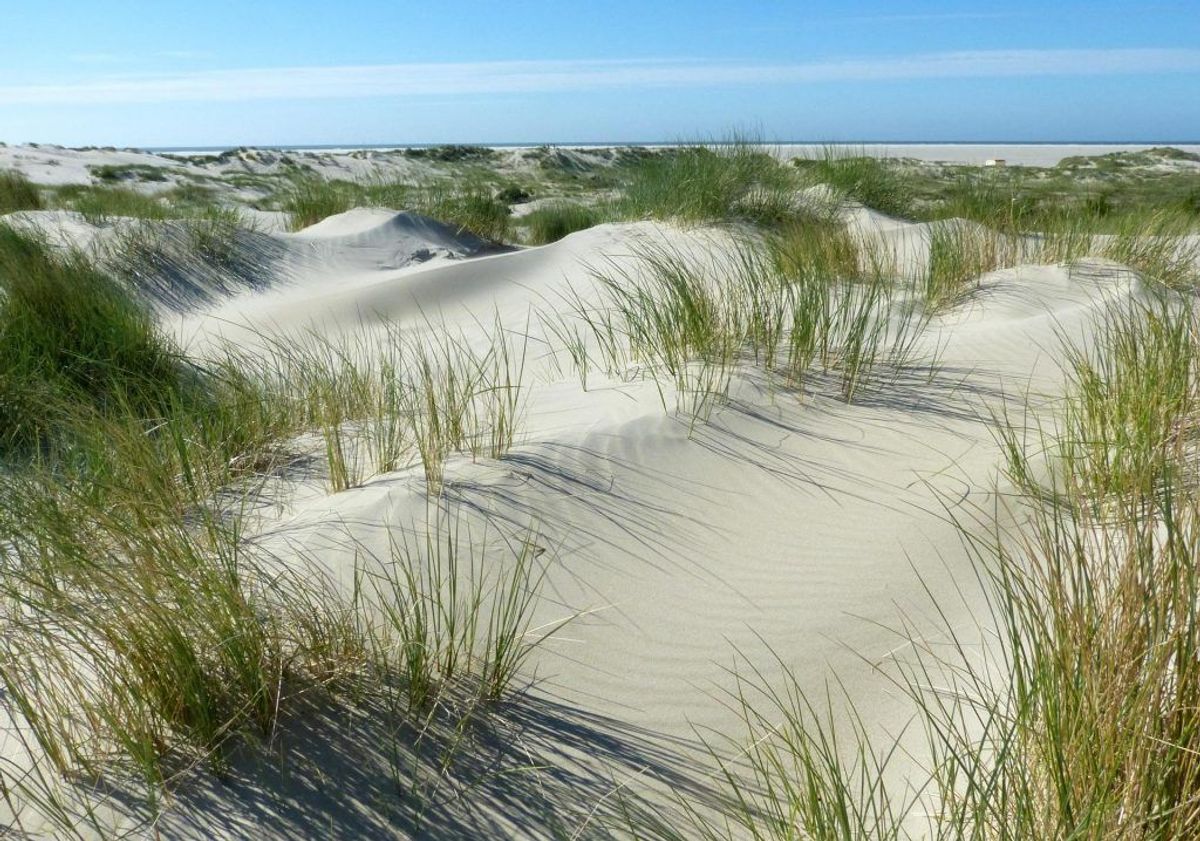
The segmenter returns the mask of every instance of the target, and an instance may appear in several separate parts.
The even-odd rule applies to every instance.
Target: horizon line
[[[301,151],[347,149],[359,151],[376,150],[380,151],[431,148],[446,146],[470,146],[499,149],[547,146],[551,147],[618,148],[721,146],[733,145],[737,141],[719,140],[621,140],[617,141],[445,141],[441,142],[264,144],[250,143],[199,145],[146,146],[128,146],[123,148],[162,153],[194,151],[202,152],[244,149],[279,151]],[[1200,146],[1200,139],[1175,139],[1065,140],[1017,140],[863,139],[841,140],[792,139],[763,141],[751,141],[748,145],[765,147],[780,146],[1090,146]],[[87,147],[67,147],[78,149]]]
[[[548,146],[586,148],[728,146],[740,142],[732,140],[687,140],[539,141],[421,141],[394,143],[267,143],[239,142],[227,144],[183,144],[161,145],[129,144],[93,144],[75,145],[48,141],[0,142],[1,147],[54,148],[72,151],[112,150],[158,153],[235,151],[239,149],[277,151],[302,151],[346,149],[359,151],[416,149],[449,146],[468,146],[499,149]],[[1106,139],[1048,139],[1018,140],[998,138],[990,139],[878,139],[865,138],[842,140],[816,139],[750,140],[747,145],[764,147],[784,146],[1081,146],[1200,146],[1200,138]]]

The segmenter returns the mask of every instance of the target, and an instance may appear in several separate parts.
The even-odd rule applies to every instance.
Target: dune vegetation
[[[560,202],[547,206],[539,207],[524,217],[523,222],[527,226],[529,243],[536,245],[542,245],[555,242],[570,234],[593,227],[604,217],[596,209],[569,202]]]
[[[311,567],[253,552],[241,535],[241,505],[223,497],[294,459],[288,442],[312,429],[323,438],[331,492],[357,485],[366,477],[418,459],[435,500],[444,461],[457,451],[497,458],[512,445],[520,424],[522,350],[504,335],[480,354],[446,333],[435,343],[399,336],[371,354],[315,336],[306,342],[272,343],[266,353],[250,356],[230,347],[217,360],[188,359],[120,282],[80,255],[56,256],[45,243],[0,226],[0,332],[4,349],[0,391],[4,431],[0,528],[4,545],[5,648],[0,665],[6,697],[29,725],[22,737],[50,763],[18,783],[19,795],[46,807],[58,833],[76,834],[89,816],[59,803],[53,777],[135,779],[153,815],[173,776],[199,762],[220,771],[228,744],[249,734],[267,737],[295,699],[371,692],[402,701],[415,717],[452,697],[461,717],[503,694],[525,654],[528,609],[540,576],[531,531],[513,536],[512,571],[475,576],[463,591],[458,570],[478,567],[467,532],[448,508],[432,508],[427,551],[398,545],[385,573],[363,566],[365,593],[342,593]]]
[[[1161,839],[1200,837],[1200,505],[1195,449],[1200,440],[1200,212],[1169,175],[1147,174],[1132,199],[1107,197],[1082,176],[1135,180],[1133,163],[1066,161],[1052,172],[951,172],[832,149],[789,163],[757,143],[741,141],[626,154],[533,150],[515,179],[492,150],[444,146],[400,156],[415,173],[336,178],[286,162],[262,189],[248,181],[181,186],[141,168],[95,171],[101,183],[38,189],[21,175],[0,175],[0,212],[67,210],[107,238],[72,248],[14,218],[0,221],[0,679],[11,735],[0,762],[0,790],[13,828],[32,837],[112,837],[157,828],[203,779],[235,780],[253,755],[259,773],[288,777],[275,743],[319,707],[359,723],[378,718],[389,780],[370,807],[415,837],[510,774],[532,792],[581,784],[575,760],[539,755],[521,705],[537,695],[539,654],[566,624],[583,620],[572,557],[606,541],[593,533],[543,531],[579,494],[625,492],[562,459],[592,457],[608,438],[649,434],[712,459],[753,443],[767,467],[804,487],[812,464],[788,464],[788,418],[861,417],[885,427],[900,409],[983,438],[960,451],[993,453],[977,489],[928,491],[959,541],[984,607],[965,625],[932,583],[920,585],[928,603],[886,630],[896,646],[867,669],[905,709],[903,732],[882,731],[838,674],[803,674],[772,637],[733,647],[722,704],[737,728],[697,731],[689,785],[642,769],[585,795],[535,829],[547,837],[762,839]],[[266,318],[204,344],[175,327],[199,310],[224,327],[237,319],[217,305],[252,300],[273,281],[163,298],[154,289],[206,271],[254,277],[275,247],[303,267],[341,238],[352,241],[340,255],[386,252],[369,284],[343,267],[319,314],[354,307],[356,329],[271,329]],[[384,313],[375,285],[467,262],[476,246],[424,270],[401,262],[397,244],[335,218],[353,208],[387,208],[433,218],[465,241],[540,246],[492,258],[450,290],[477,308],[423,305],[448,284],[405,287],[405,309]],[[985,329],[1016,330],[1057,294],[1088,317],[1057,326],[1036,366],[1057,370],[1035,389],[1035,370],[984,380],[974,365]],[[322,510],[317,539],[273,540],[274,510],[357,494],[365,500],[415,499],[403,530],[370,507],[386,538]],[[495,277],[522,289],[524,269],[560,279],[565,237],[587,254],[582,271],[513,307],[488,298]],[[491,739],[517,763],[450,784],[461,758]],[[640,401],[644,385],[660,408],[605,427],[593,418]],[[330,221],[304,238],[252,224],[250,211],[281,213],[289,232]],[[586,413],[601,433],[564,443],[553,437]],[[531,398],[548,390],[579,401],[551,403],[533,434]],[[971,319],[1005,293],[999,329]],[[1048,271],[1055,291],[1018,283],[1030,266]],[[730,419],[741,415],[768,424],[756,442]],[[829,473],[869,474],[873,467],[833,458]],[[503,517],[476,504],[484,490],[505,498]],[[803,435],[838,439],[843,427],[812,424]],[[621,452],[640,469],[641,439]],[[510,205],[548,199],[521,216]],[[975,388],[978,403],[948,403]],[[502,810],[521,799],[505,788]]]
[[[19,172],[10,170],[0,170],[0,213],[7,213],[25,210],[36,210],[42,207],[41,197],[35,185]]]

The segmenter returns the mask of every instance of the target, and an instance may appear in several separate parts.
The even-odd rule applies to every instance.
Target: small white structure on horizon
[[[1006,167],[1006,159],[994,158],[996,159],[987,159],[984,163],[984,167]]]

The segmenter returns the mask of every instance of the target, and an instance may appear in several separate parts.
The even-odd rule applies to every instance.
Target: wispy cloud
[[[67,56],[71,63],[90,65],[129,65],[144,64],[153,59],[161,59],[171,61],[194,61],[212,58],[213,54],[207,51],[179,49],[181,50],[165,50],[131,53],[100,52],[76,53]]]
[[[64,84],[0,86],[0,105],[45,105],[270,100],[465,95],[651,88],[783,85],[858,80],[1107,75],[1200,72],[1200,49],[997,50],[931,53],[897,57],[833,60],[805,63],[742,63],[669,60],[525,61],[300,67],[200,71],[154,75],[113,75]]]

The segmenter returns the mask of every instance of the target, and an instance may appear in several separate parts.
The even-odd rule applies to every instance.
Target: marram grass
[[[768,670],[739,665],[730,702],[745,724],[741,735],[705,735],[723,788],[716,806],[678,795],[683,821],[663,821],[651,810],[626,809],[629,837],[668,839],[1014,839],[1048,838],[1179,839],[1200,835],[1200,575],[1200,495],[1194,473],[1194,317],[1190,305],[1117,309],[1100,323],[1096,347],[1068,347],[1069,382],[1064,420],[1027,446],[1011,427],[997,430],[1018,463],[1056,451],[1074,452],[1082,444],[1104,448],[1098,456],[1087,450],[1059,462],[1054,495],[1026,485],[1027,472],[1010,476],[1021,496],[1008,498],[1005,511],[1020,527],[1000,528],[985,511],[959,525],[991,607],[977,629],[941,626],[933,637],[905,624],[896,631],[907,652],[886,676],[909,702],[913,721],[903,734],[872,734],[840,691],[808,696],[786,662]],[[902,760],[913,767],[900,776],[894,766]]]

